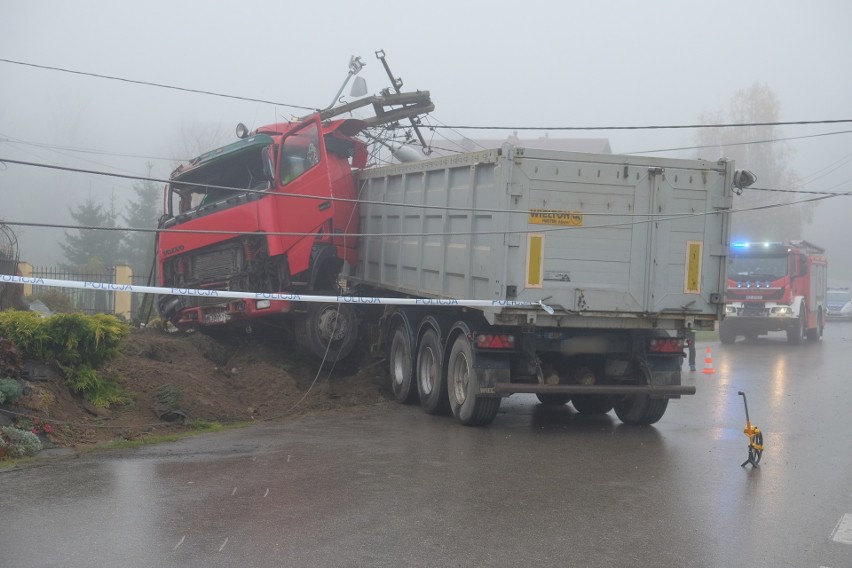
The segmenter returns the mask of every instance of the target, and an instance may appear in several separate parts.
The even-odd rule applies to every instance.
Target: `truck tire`
[[[450,408],[453,414],[460,423],[467,426],[484,426],[489,424],[496,418],[501,402],[501,398],[479,396],[476,373],[473,367],[473,358],[471,345],[467,336],[463,333],[458,335],[454,342],[449,355],[447,370],[447,385]]]
[[[818,341],[822,337],[823,333],[823,316],[821,310],[817,317],[817,327],[806,331],[806,336],[809,341]]]
[[[598,415],[605,414],[612,410],[614,405],[612,398],[606,395],[574,395],[571,402],[574,407],[580,414],[589,415]]]
[[[348,304],[319,303],[312,306],[306,314],[300,315],[296,321],[296,334],[297,342],[315,358],[331,363],[335,363],[345,358],[352,353],[358,338],[358,319],[355,310]]]
[[[731,344],[735,343],[737,336],[735,330],[728,325],[721,324],[719,328],[719,336],[721,344]]]
[[[802,343],[805,332],[806,320],[804,311],[800,311],[799,316],[796,321],[795,326],[786,330],[787,340],[790,345],[799,345]]]
[[[414,364],[413,349],[410,330],[406,322],[400,319],[395,324],[389,352],[390,373],[392,389],[397,401],[407,404],[417,401],[418,393],[414,373]]]
[[[542,405],[555,406],[559,406],[567,404],[572,399],[570,394],[538,393],[536,393],[536,396]]]
[[[662,417],[667,409],[668,399],[653,399],[646,395],[638,395],[634,396],[628,396],[615,404],[615,412],[619,419],[626,424],[633,425],[649,425],[658,422]]]
[[[417,391],[423,410],[429,414],[447,414],[449,410],[449,403],[446,378],[443,373],[443,355],[439,338],[434,329],[428,329],[421,338],[418,345],[416,364]]]

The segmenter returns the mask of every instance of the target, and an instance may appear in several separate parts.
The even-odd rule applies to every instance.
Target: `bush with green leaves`
[[[22,394],[23,390],[20,384],[15,380],[7,377],[5,378],[0,378],[0,404],[13,404]]]
[[[16,377],[22,375],[24,368],[24,364],[22,355],[20,349],[16,346],[14,342],[4,337],[0,337],[0,376],[5,376]]]
[[[127,402],[128,396],[118,384],[101,376],[96,369],[103,364],[119,355],[122,343],[130,332],[130,327],[114,316],[106,314],[87,315],[79,313],[59,314],[44,318],[33,312],[18,312],[6,311],[0,313],[0,336],[11,339],[26,356],[55,364],[64,374],[71,389],[85,397],[98,407]]]
[[[42,449],[42,444],[39,438],[31,432],[22,430],[10,426],[0,427],[0,438],[3,448],[8,456],[13,458],[26,457],[33,455]]]

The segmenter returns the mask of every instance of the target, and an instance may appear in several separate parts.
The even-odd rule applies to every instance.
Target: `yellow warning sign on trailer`
[[[684,289],[684,293],[700,293],[701,275],[701,268],[703,241],[688,241],[686,252],[686,265]]]
[[[583,215],[582,211],[566,211],[558,210],[530,209],[529,224],[568,226],[582,226],[583,222]]]

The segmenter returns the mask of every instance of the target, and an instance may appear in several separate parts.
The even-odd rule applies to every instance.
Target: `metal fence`
[[[60,288],[49,286],[32,285],[32,295],[36,297],[47,294],[61,293],[67,297],[73,309],[89,314],[102,313],[115,313],[115,292],[102,290],[67,288]],[[115,267],[105,268],[103,272],[85,273],[65,270],[55,267],[33,267],[32,277],[50,279],[94,282],[115,283]]]

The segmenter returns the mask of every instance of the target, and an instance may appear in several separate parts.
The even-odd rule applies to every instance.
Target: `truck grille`
[[[222,249],[194,256],[191,261],[191,270],[190,277],[193,282],[204,282],[212,279],[219,280],[223,280],[238,273],[242,262],[242,248],[230,248]]]

